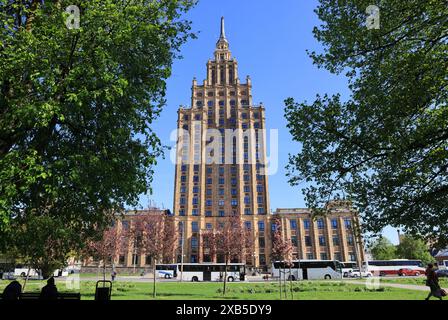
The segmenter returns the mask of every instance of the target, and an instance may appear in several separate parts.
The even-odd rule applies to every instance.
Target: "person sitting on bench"
[[[5,288],[2,295],[3,300],[18,300],[22,290],[22,286],[21,285],[18,281],[15,280],[13,281],[5,287]]]
[[[47,281],[47,285],[42,288],[40,295],[40,299],[47,300],[54,300],[58,298],[58,292],[57,288],[55,284],[55,281],[53,277],[50,277]]]

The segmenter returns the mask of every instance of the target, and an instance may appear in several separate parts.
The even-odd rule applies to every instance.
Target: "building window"
[[[335,246],[339,246],[339,237],[338,236],[334,236],[333,239],[333,243]]]
[[[321,218],[317,220],[317,225],[318,229],[324,229],[324,220]]]
[[[290,220],[290,226],[292,230],[297,230],[297,222],[294,218],[293,220]]]
[[[347,241],[348,245],[353,245],[354,243],[354,239],[352,235],[348,235],[347,237]]]
[[[124,255],[120,255],[119,258],[119,263],[120,265],[124,265],[125,263],[125,256]]]
[[[320,259],[323,260],[327,260],[328,258],[327,253],[321,253],[320,255]]]
[[[349,218],[345,218],[344,220],[345,228],[347,229],[351,229],[352,225],[351,223],[351,219]]]
[[[186,182],[186,176],[181,176],[181,182]]]
[[[224,206],[224,202],[225,204],[224,200],[220,199],[219,201],[218,199],[218,205],[220,206]]]
[[[246,204],[250,204],[250,197],[249,196],[245,196],[244,199],[244,203]]]
[[[250,191],[250,186],[244,186],[244,192],[249,193]]]
[[[209,185],[213,184],[212,183],[212,178],[207,178],[206,184],[207,183]]]
[[[192,209],[192,216],[199,216],[199,212],[198,209]]]
[[[191,263],[197,263],[197,255],[191,255]]]
[[[195,186],[194,188],[193,186],[193,193],[199,193],[199,187]]]
[[[265,229],[265,225],[264,221],[259,221],[258,223],[258,227],[259,231],[264,231]]]
[[[212,224],[210,223],[206,223],[206,228],[207,230],[211,230],[212,228]]]
[[[197,248],[198,246],[198,242],[197,237],[193,237],[195,236],[191,237],[191,247],[193,248]]]
[[[247,215],[251,215],[251,211],[250,208],[245,208],[244,210],[244,214]]]
[[[219,178],[219,184],[224,184],[225,183],[225,179],[223,178]]]
[[[225,192],[225,189],[220,188],[218,191],[219,193],[219,195],[224,196]]]
[[[257,199],[257,203],[259,204],[263,204],[263,197],[262,196],[258,196]]]
[[[197,205],[199,201],[198,198],[199,197],[194,197],[192,200],[192,204],[195,205]]]
[[[224,106],[225,105],[225,101],[221,100],[219,102],[219,106]]]
[[[233,206],[237,206],[238,204],[238,203],[237,199],[232,199],[231,202],[232,207]]]
[[[247,230],[251,230],[251,222],[247,221],[245,221],[245,227]]]
[[[150,255],[146,255],[145,260],[145,264],[147,265],[151,265],[152,263],[152,257]]]
[[[232,190],[231,188],[231,194],[234,196],[238,195],[237,194],[237,189],[233,188]]]
[[[184,172],[188,171],[187,170],[187,166],[186,165],[182,165],[181,167],[181,171]]]
[[[298,243],[297,241],[297,237],[296,236],[293,236],[292,235],[291,240],[292,245],[296,247]]]
[[[181,197],[180,200],[180,205],[184,205],[186,202],[185,198]]]
[[[259,247],[264,248],[265,246],[265,238],[263,237],[259,237]]]
[[[307,259],[309,260],[313,260],[314,258],[314,257],[313,253],[307,253]]]
[[[264,208],[258,208],[258,214],[262,215],[266,213],[265,212]]]
[[[212,194],[212,189],[207,189],[206,191],[206,195],[211,196]]]
[[[265,265],[266,263],[266,259],[265,254],[260,254],[259,257],[259,262],[261,265]]]
[[[338,223],[337,219],[332,219],[331,221],[332,227],[333,229],[337,229],[338,227]]]
[[[319,236],[319,245],[321,246],[325,246],[326,244],[325,237],[323,236]]]
[[[197,101],[196,104],[197,107],[202,107],[202,101]]]
[[[181,216],[185,216],[185,210],[184,209],[180,209],[179,211],[179,215]]]
[[[212,211],[208,210],[205,212],[205,216],[207,217],[211,217],[212,215]]]
[[[349,252],[348,256],[349,254],[349,260],[352,261],[356,261],[356,257],[354,253],[353,252]]]
[[[303,221],[304,225],[304,229],[309,230],[310,228],[310,220],[306,219]]]
[[[206,206],[212,206],[212,200],[211,199],[207,199],[206,202]]]
[[[342,261],[342,256],[340,252],[335,252],[334,254],[335,256],[335,260],[340,261]]]
[[[209,106],[207,107],[213,107],[214,105],[214,101],[210,101],[212,100],[208,101],[207,105]]]
[[[305,236],[305,245],[309,247],[312,246],[311,237],[309,236]]]
[[[224,217],[225,216],[225,212],[223,210],[219,210],[219,211],[218,213],[219,217]]]
[[[257,185],[257,192],[261,193],[262,191],[263,193],[263,186],[261,185]]]

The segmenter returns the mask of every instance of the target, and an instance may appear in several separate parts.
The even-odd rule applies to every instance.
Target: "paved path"
[[[396,288],[413,290],[422,291],[428,291],[429,293],[429,288],[426,286],[420,285],[402,284],[394,283],[390,283],[382,281],[380,281],[380,286],[388,287],[392,287]],[[368,283],[366,281],[350,280],[346,282],[357,284],[364,284]],[[373,285],[375,283],[373,282],[369,282]],[[448,289],[444,288],[445,291],[448,291]]]

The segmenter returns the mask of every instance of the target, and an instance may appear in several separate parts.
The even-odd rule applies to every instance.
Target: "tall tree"
[[[292,243],[290,239],[285,239],[283,235],[282,230],[280,219],[278,217],[274,217],[271,223],[275,225],[275,230],[273,230],[272,235],[272,243],[271,260],[280,262],[281,266],[279,270],[280,298],[282,298],[282,275],[283,273],[283,278],[285,298],[287,298],[286,283],[286,268],[290,268],[292,261],[292,254],[293,248]],[[292,276],[288,280],[292,281]]]
[[[202,234],[202,238],[204,245],[204,249],[208,249],[211,255],[223,255],[225,263],[223,287],[223,295],[226,294],[228,275],[227,277],[228,265],[232,260],[244,261],[245,258],[253,252],[253,237],[250,230],[245,227],[240,217],[236,215],[227,217],[223,223],[222,227],[214,231],[207,231]]]
[[[165,258],[170,257],[174,257],[175,247],[177,242],[174,218],[166,215],[156,214],[143,214],[133,218],[129,235],[136,254],[141,255],[143,254],[151,258],[153,273],[153,297],[156,298],[156,264]]]
[[[126,252],[127,238],[127,232],[121,228],[118,228],[116,224],[114,227],[111,227],[105,230],[98,240],[92,240],[88,242],[85,252],[85,256],[88,258],[92,257],[98,260],[101,260],[103,264],[103,281],[106,277],[106,269],[107,263],[110,263],[112,268],[115,261],[120,254]]]
[[[397,258],[397,252],[396,248],[388,239],[384,237],[379,237],[370,247],[370,251],[373,256],[374,259],[379,260],[388,260]]]
[[[396,249],[397,257],[403,259],[413,259],[420,260],[424,263],[431,263],[436,260],[431,256],[430,252],[429,247],[423,240],[415,238],[411,236],[406,235],[400,238],[400,242]]]
[[[323,46],[323,52],[310,52],[311,57],[317,66],[336,74],[344,73],[349,81],[350,97],[342,99],[340,95],[318,95],[315,101],[297,103],[291,98],[287,99],[285,112],[292,138],[303,145],[299,153],[290,157],[288,177],[293,186],[305,181],[311,185],[303,190],[309,206],[322,209],[329,198],[349,194],[362,215],[364,230],[378,233],[387,225],[403,228],[407,233],[437,240],[442,244],[448,244],[448,126],[448,79],[447,75],[448,65],[448,7],[445,0],[388,0],[378,1],[380,29],[368,28],[366,9],[373,2],[366,0],[355,1],[321,0],[316,12],[322,24],[314,29],[314,36]]]
[[[57,239],[63,233],[64,245],[60,247],[61,260],[68,249],[79,250],[93,237],[107,228],[117,210],[138,204],[138,195],[151,191],[153,168],[163,149],[151,126],[165,103],[166,80],[170,75],[173,60],[179,57],[180,46],[192,36],[189,23],[181,16],[194,5],[194,0],[128,0],[57,1],[37,0],[0,0],[0,250],[14,246],[27,255],[30,244],[40,248],[35,253],[45,250],[45,242],[28,243],[21,239],[31,239],[36,235],[30,232],[43,231],[36,237],[44,240],[46,233]],[[68,5],[77,5],[80,10],[80,29],[69,28],[71,19],[65,11]],[[37,221],[40,226],[37,230],[31,225]]]

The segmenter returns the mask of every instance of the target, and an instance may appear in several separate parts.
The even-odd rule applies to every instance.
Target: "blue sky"
[[[253,99],[255,104],[262,102],[266,108],[266,128],[279,130],[279,171],[269,177],[271,209],[293,207],[306,207],[300,187],[291,187],[287,182],[284,168],[288,161],[288,153],[298,153],[300,147],[298,143],[292,142],[284,116],[284,100],[290,96],[299,101],[312,101],[317,93],[341,93],[344,98],[349,96],[346,79],[342,76],[337,76],[316,67],[305,51],[319,51],[323,49],[312,35],[312,28],[320,23],[313,11],[317,4],[315,0],[298,1],[294,0],[269,1],[265,0],[224,1],[200,0],[197,6],[188,13],[187,18],[192,21],[193,31],[198,34],[198,39],[191,40],[182,47],[183,59],[174,62],[172,74],[167,83],[167,105],[153,127],[165,145],[172,145],[170,134],[176,127],[178,105],[190,105],[191,81],[195,76],[200,84],[205,77],[207,59],[212,58],[216,42],[219,36],[220,17],[225,16],[226,32],[232,54],[239,62],[239,77],[244,83],[247,74],[251,76],[253,87]],[[141,206],[146,207],[150,198],[158,205],[172,210],[173,203],[174,169],[168,154],[165,160],[159,159],[154,178],[152,196],[141,196]],[[387,228],[384,233],[392,242],[397,243],[397,235],[395,229]]]

